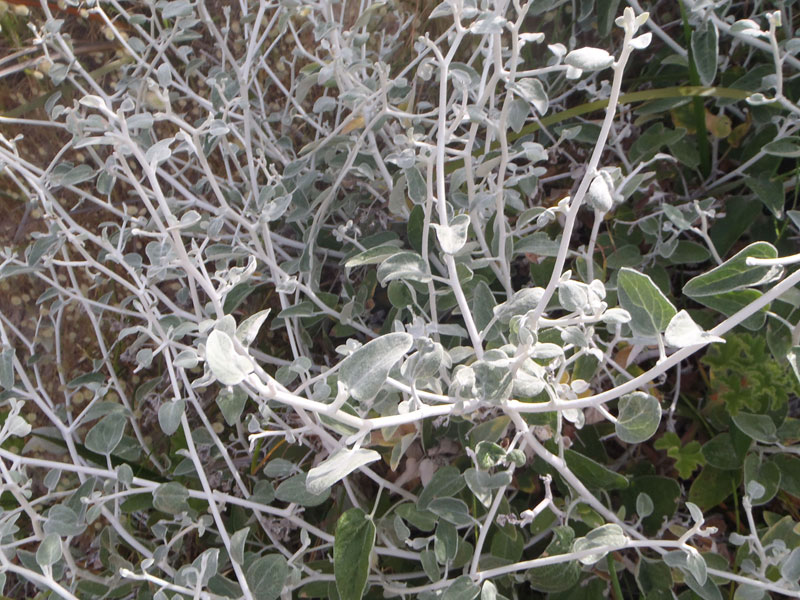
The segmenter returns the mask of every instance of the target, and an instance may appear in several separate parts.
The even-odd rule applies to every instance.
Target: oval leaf
[[[395,254],[384,260],[378,268],[377,272],[377,276],[381,284],[384,285],[393,280],[401,279],[426,283],[432,278],[426,271],[426,266],[424,261],[420,255],[414,252],[406,251]]]
[[[337,590],[341,600],[360,600],[365,589],[369,572],[370,555],[374,545],[376,528],[373,522],[365,512],[358,508],[352,508],[341,515],[336,524],[334,547],[334,573]]]
[[[399,332],[385,335],[367,343],[345,359],[341,364],[339,380],[346,385],[351,396],[360,401],[365,401],[375,397],[388,376],[390,370],[412,346],[413,338],[410,334]]]
[[[163,432],[167,435],[171,435],[175,433],[180,425],[181,419],[184,413],[185,407],[185,402],[182,398],[176,401],[165,402],[159,407],[158,414],[159,424]]]
[[[750,266],[746,264],[747,258],[777,258],[778,253],[775,247],[767,242],[754,242],[723,263],[710,271],[694,278],[687,282],[683,289],[684,294],[692,298],[716,295],[763,283],[770,280],[782,271],[779,267],[759,266]]]
[[[286,560],[282,555],[272,554],[256,559],[246,571],[246,579],[255,600],[275,600],[280,597],[285,582],[289,575],[289,568]]]
[[[124,414],[117,412],[108,415],[98,422],[87,434],[85,440],[85,446],[90,450],[99,454],[111,454],[121,440],[127,420]]]
[[[153,505],[156,509],[169,514],[177,514],[189,509],[187,501],[189,497],[189,492],[183,485],[177,482],[171,482],[157,486],[153,494]]]
[[[620,526],[616,524],[607,524],[593,530],[583,537],[575,540],[572,548],[573,552],[579,552],[598,548],[611,546],[617,548],[624,547],[629,541],[627,537]],[[582,564],[586,565],[590,565],[596,562],[605,556],[606,551],[586,556],[579,559]]]
[[[598,71],[606,68],[612,65],[614,61],[613,57],[606,51],[602,49],[590,47],[584,47],[572,51],[567,54],[564,61],[568,66],[585,71]]]
[[[41,542],[36,552],[36,561],[39,566],[44,567],[50,566],[57,562],[62,557],[61,542],[59,536],[55,534],[48,534]]]
[[[619,414],[615,427],[617,436],[626,443],[641,443],[650,438],[656,431],[659,425],[661,417],[661,406],[656,398],[643,392],[635,392],[621,397],[619,401]]]
[[[716,26],[709,20],[703,20],[704,25],[703,28],[692,32],[691,37],[691,46],[693,58],[701,81],[704,86],[711,86],[716,76],[719,52],[718,33]]]

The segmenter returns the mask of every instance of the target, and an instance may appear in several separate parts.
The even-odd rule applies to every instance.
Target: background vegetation
[[[0,200],[6,217],[0,223],[0,593],[5,598],[155,599],[405,598],[731,598],[800,597],[800,366],[798,57],[796,2],[581,0],[393,2],[159,0],[155,1],[0,1]]]

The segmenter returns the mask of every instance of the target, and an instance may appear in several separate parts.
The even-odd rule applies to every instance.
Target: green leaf
[[[539,591],[548,593],[564,591],[570,588],[578,582],[581,572],[580,564],[576,561],[567,561],[557,564],[529,569],[525,575],[533,588]],[[575,532],[568,526],[558,526],[553,529],[553,538],[541,556],[553,556],[567,553],[571,550]]]
[[[345,262],[345,268],[351,268],[373,264],[378,264],[390,257],[402,251],[395,245],[381,245],[364,251],[353,256]]]
[[[13,363],[16,351],[14,347],[6,347],[0,354],[0,386],[6,390],[10,390],[13,388],[15,379]]]
[[[350,395],[357,400],[364,401],[374,398],[386,380],[391,369],[413,345],[413,338],[410,334],[399,332],[385,335],[371,341],[356,350],[341,363],[339,374],[339,381],[345,384]]]
[[[624,442],[634,444],[643,442],[649,439],[657,431],[661,417],[661,407],[658,401],[654,396],[641,392],[635,392],[621,397],[619,401],[619,413],[615,427],[617,436]]]
[[[704,444],[702,448],[703,455],[708,464],[719,469],[730,470],[735,470],[741,468],[744,456],[735,445],[733,437],[730,432],[724,432],[719,434]]]
[[[235,426],[239,419],[244,408],[247,398],[247,393],[240,385],[232,388],[226,387],[221,389],[216,398],[216,402],[226,422],[230,426]]]
[[[711,86],[716,76],[719,50],[718,32],[716,27],[710,19],[704,19],[702,28],[692,31],[691,38],[691,46],[693,58],[701,81],[704,86]]]
[[[166,435],[171,436],[176,432],[180,425],[185,408],[185,400],[180,399],[176,401],[168,401],[161,404],[158,411],[158,418],[159,424],[162,430]]]
[[[466,526],[475,523],[470,515],[469,510],[465,502],[459,499],[450,497],[438,498],[431,501],[426,509],[445,520],[457,526]]]
[[[673,432],[666,433],[654,443],[654,448],[662,450],[667,450],[667,455],[676,460],[675,466],[678,471],[679,475],[682,479],[688,479],[697,467],[705,464],[705,459],[703,456],[699,442],[695,441],[690,442],[684,446],[681,445],[680,438]]]
[[[763,151],[768,154],[785,157],[791,157],[793,158],[800,157],[800,137],[796,136],[784,136],[776,139],[768,143],[763,146]]]
[[[763,295],[759,290],[751,289],[744,289],[727,292],[723,294],[704,296],[695,298],[696,301],[727,316],[731,316]],[[763,327],[766,319],[766,314],[769,309],[769,304],[746,319],[740,325],[752,331],[758,331]]]
[[[565,452],[565,458],[567,465],[570,469],[585,485],[591,489],[600,489],[611,490],[627,488],[629,484],[628,479],[622,475],[611,470],[589,458],[572,450],[568,449]]]
[[[753,506],[760,506],[766,504],[772,500],[779,490],[781,478],[781,472],[778,466],[774,463],[768,460],[764,460],[755,453],[751,453],[746,458],[744,462],[743,477],[743,484],[746,491],[750,483],[754,482],[758,483],[762,491],[761,495],[749,494]]]
[[[478,466],[482,469],[487,470],[499,464],[506,457],[506,451],[500,446],[492,442],[482,441],[476,446],[476,455]]]
[[[245,543],[251,527],[246,527],[235,532],[230,538],[231,558],[240,565],[244,563]]]
[[[452,582],[441,597],[442,600],[472,600],[477,597],[480,592],[480,588],[466,575],[461,575]]]
[[[418,497],[417,506],[420,510],[426,510],[435,498],[454,496],[466,485],[464,478],[457,467],[451,466],[445,466],[436,471],[433,476]]]
[[[679,348],[714,342],[724,342],[724,339],[710,334],[706,332],[696,324],[687,311],[681,310],[673,318],[665,330],[664,339],[668,345]]]
[[[178,514],[189,509],[187,501],[190,497],[189,492],[183,485],[177,482],[170,482],[158,486],[153,493],[153,504],[156,509],[169,514]]]
[[[534,107],[539,115],[542,116],[547,112],[549,104],[549,100],[543,85],[538,79],[531,77],[519,79],[510,87],[515,93],[528,102]]]
[[[628,268],[624,268],[619,271],[618,280],[618,291],[620,306],[629,312],[632,320],[629,324],[635,335],[645,337],[654,337],[664,330],[677,312],[675,308],[669,300],[648,276]]]
[[[55,534],[48,534],[41,542],[36,552],[36,561],[39,566],[46,567],[53,565],[61,558],[62,554],[60,537]]]
[[[65,504],[57,504],[50,508],[47,515],[47,520],[44,524],[44,531],[48,534],[55,534],[61,536],[75,536],[79,535],[85,531],[86,525],[74,510]]]
[[[758,177],[746,177],[745,182],[747,186],[770,211],[777,219],[782,219],[785,199],[785,194],[782,180],[770,179],[764,176]]]
[[[476,384],[479,399],[487,402],[496,404],[508,398],[511,394],[514,377],[511,367],[511,361],[505,353],[500,350],[493,349],[486,352],[481,360],[475,362],[472,367],[475,374]]]
[[[741,472],[720,470],[710,466],[705,466],[694,480],[690,488],[688,499],[703,510],[708,510],[718,505],[730,495],[738,484]]]
[[[127,420],[124,414],[118,413],[112,413],[100,420],[87,434],[85,440],[85,445],[90,451],[106,455],[111,454],[121,441]]]
[[[349,449],[341,449],[320,464],[310,470],[307,475],[306,488],[312,494],[319,494],[329,489],[336,483],[360,467],[380,459],[381,455],[373,450],[360,448],[355,450]]]
[[[245,347],[249,347],[256,338],[261,327],[270,314],[271,309],[266,309],[260,311],[244,320],[236,329],[235,338]]]
[[[470,217],[466,214],[455,215],[448,225],[443,225],[433,224],[432,226],[436,231],[438,241],[443,252],[447,254],[456,254],[465,244],[467,239],[470,222]]]
[[[314,494],[308,491],[306,485],[307,473],[300,473],[289,478],[281,483],[275,491],[275,497],[280,501],[294,503],[306,507],[310,507],[317,506],[325,502],[330,496],[330,490],[328,487],[318,494]]]
[[[777,429],[774,422],[769,415],[746,413],[739,410],[732,418],[737,427],[748,436],[756,441],[768,444],[778,442],[776,433]]]
[[[482,441],[486,441],[495,442],[504,436],[510,423],[510,417],[503,415],[479,424],[474,427],[469,433],[469,445],[476,446]]]
[[[786,454],[776,454],[769,459],[779,468],[781,475],[781,481],[780,485],[781,489],[794,496],[800,498],[800,458]]]
[[[277,600],[280,596],[285,582],[289,575],[289,568],[286,559],[282,556],[275,553],[256,559],[246,571],[246,580],[255,600]]]
[[[376,529],[374,524],[368,515],[362,510],[358,508],[352,508],[342,514],[339,518],[336,525],[334,547],[334,573],[337,590],[342,600],[360,600],[364,592],[369,572],[370,556],[374,545]]]
[[[431,280],[431,276],[427,273],[427,269],[423,258],[417,253],[408,251],[404,251],[392,255],[381,263],[377,270],[377,276],[382,286],[394,280],[406,280],[426,283]]]
[[[614,58],[605,50],[598,48],[588,47],[584,47],[570,51],[564,59],[564,63],[572,67],[585,71],[598,71],[607,68],[613,64]]]
[[[747,266],[746,261],[749,257],[758,258],[776,258],[778,253],[775,247],[767,242],[754,242],[717,267],[690,280],[683,288],[683,293],[694,299],[721,294],[751,286],[763,284],[772,280],[781,273],[781,269],[777,267],[761,266]]]
[[[417,167],[412,167],[404,170],[407,181],[407,186],[409,197],[415,204],[419,205],[424,204],[427,198],[427,189],[425,180],[421,173]]]

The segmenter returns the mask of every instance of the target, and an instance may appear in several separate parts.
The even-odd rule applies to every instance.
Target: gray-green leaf
[[[432,278],[426,271],[425,263],[421,256],[415,252],[405,251],[394,254],[382,262],[377,270],[377,275],[378,279],[382,285],[386,285],[389,281],[401,279],[426,283]]]
[[[385,335],[369,342],[357,350],[342,362],[339,374],[339,380],[346,385],[351,397],[361,401],[369,400],[375,397],[388,376],[390,370],[403,356],[411,347],[413,343],[413,337],[406,333],[399,332]]]
[[[189,497],[189,491],[181,484],[177,482],[170,482],[158,486],[153,493],[153,504],[156,509],[169,514],[177,514],[189,509],[187,501]]]
[[[719,48],[718,32],[716,26],[710,19],[704,20],[702,29],[694,30],[691,35],[691,47],[694,61],[701,81],[704,86],[711,86],[716,76],[718,60]]]
[[[270,554],[254,561],[247,570],[246,575],[247,582],[256,600],[275,600],[280,597],[285,582],[289,575],[289,568],[286,560],[283,556],[276,554]]]
[[[635,392],[621,397],[619,401],[619,413],[615,427],[617,436],[626,443],[641,443],[650,438],[656,431],[659,425],[661,417],[661,408],[657,399],[651,395],[641,392]]]
[[[127,419],[124,414],[117,412],[108,415],[99,421],[87,434],[85,440],[85,444],[88,449],[99,454],[110,454],[118,445],[122,438]]]
[[[42,567],[47,567],[52,565],[58,561],[62,556],[61,541],[58,535],[54,534],[48,534],[41,542],[36,552],[36,562]]]
[[[574,553],[608,546],[619,548],[623,547],[628,543],[628,539],[619,525],[615,524],[606,524],[591,531],[585,536],[574,541],[572,549]],[[579,559],[582,564],[586,565],[590,565],[596,562],[605,556],[606,552],[599,552],[599,553],[587,555]]]
[[[663,293],[648,276],[628,268],[622,268],[618,276],[618,293],[620,305],[631,314],[630,326],[636,335],[644,337],[654,337],[664,330],[677,312],[674,306]]]
[[[683,289],[684,294],[692,298],[696,298],[720,294],[768,282],[781,274],[782,268],[773,266],[748,266],[746,262],[748,258],[777,258],[778,253],[775,247],[767,242],[754,242],[723,263],[710,271],[694,278],[687,282]]]
[[[158,414],[159,425],[164,433],[169,436],[175,433],[180,425],[185,408],[185,402],[182,398],[178,400],[165,402],[159,407]]]

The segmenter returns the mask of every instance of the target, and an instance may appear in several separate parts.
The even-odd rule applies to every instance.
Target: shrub
[[[114,0],[19,11],[2,26],[39,47],[28,77],[46,93],[2,118],[2,181],[25,213],[2,252],[1,274],[11,298],[0,315],[2,404],[0,586],[10,597],[143,598],[416,597],[422,598],[583,597],[722,597],[722,586],[741,599],[800,593],[797,512],[800,482],[796,412],[800,347],[797,236],[797,61],[791,4],[771,13],[739,14],[739,5],[685,1],[647,15],[636,2],[484,2],[452,0],[421,10],[407,2],[188,2],[122,3]],[[103,34],[117,45],[118,57],[100,67],[75,38]]]

